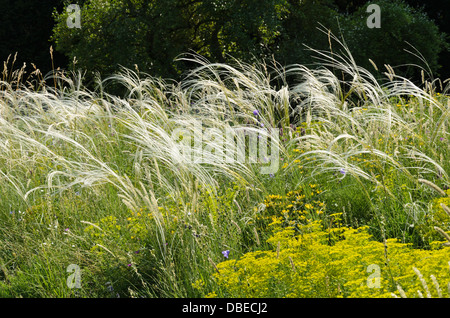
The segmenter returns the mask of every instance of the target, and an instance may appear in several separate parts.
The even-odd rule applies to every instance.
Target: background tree
[[[284,5],[284,0],[261,1],[255,0],[232,1],[228,0],[165,0],[141,1],[137,0],[115,1],[92,0],[85,3],[82,9],[82,27],[78,29],[69,29],[66,25],[68,13],[64,11],[56,15],[56,24],[53,38],[57,45],[57,49],[66,54],[71,61],[76,56],[80,67],[103,73],[111,73],[117,70],[118,65],[133,67],[136,63],[140,69],[150,72],[154,75],[177,77],[184,69],[183,64],[173,62],[179,54],[194,51],[214,61],[225,62],[231,56],[248,61],[254,58],[263,58],[271,44],[281,31],[281,22]]]
[[[325,50],[329,48],[329,44],[328,37],[318,28],[322,25],[329,29],[337,35],[339,31],[338,24],[338,20],[341,15],[338,11],[338,8],[332,0],[305,1],[299,0],[289,0],[286,7],[287,11],[286,17],[282,22],[282,30],[275,44],[272,48],[274,53],[275,59],[281,64],[286,65],[298,63],[301,64],[310,64],[314,61],[311,56],[311,52],[305,45],[315,49]]]
[[[4,60],[11,54],[18,52],[17,68],[24,62],[34,63],[45,73],[53,69],[49,52],[50,45],[57,49],[53,54],[55,67],[72,67],[73,57],[77,58],[77,67],[92,71],[100,71],[104,76],[118,71],[120,65],[131,68],[136,64],[140,69],[153,75],[178,79],[183,72],[192,66],[185,62],[173,60],[179,55],[190,51],[199,53],[214,62],[229,62],[233,57],[249,62],[273,58],[282,64],[300,63],[308,64],[313,61],[304,44],[319,49],[329,49],[327,36],[317,29],[320,23],[337,34],[342,33],[358,63],[371,69],[368,59],[374,60],[381,69],[384,64],[396,65],[421,62],[403,49],[411,49],[404,41],[411,43],[426,59],[435,75],[445,78],[450,77],[450,53],[445,39],[449,32],[448,17],[449,11],[442,9],[450,0],[443,0],[438,3],[412,0],[392,1],[381,0],[376,2],[382,9],[382,29],[370,29],[365,25],[368,14],[364,11],[368,3],[364,0],[240,0],[81,0],[77,2],[82,8],[80,29],[68,29],[66,6],[75,1],[47,0],[32,2],[21,0],[0,0],[4,15],[0,24],[0,57]],[[416,76],[411,68],[402,68],[403,75]]]
[[[415,0],[406,0],[406,3],[417,9],[421,9],[422,11],[426,12],[428,17],[438,26],[440,30],[444,35],[448,43],[450,32],[450,24],[447,22],[450,21],[450,0],[429,1]],[[438,60],[440,67],[438,70],[438,75],[443,79],[450,78],[450,48],[447,46],[439,53]]]

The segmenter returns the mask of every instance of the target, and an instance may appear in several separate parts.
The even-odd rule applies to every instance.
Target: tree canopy
[[[69,28],[66,21],[70,13],[65,8],[74,1],[61,0],[55,1],[45,0],[37,2],[1,0],[5,13],[0,30],[0,54],[4,61],[10,53],[18,52],[23,61],[33,62],[45,70],[50,70],[49,46],[53,44],[58,66],[73,67],[72,63],[76,57],[77,67],[107,75],[118,71],[121,66],[133,68],[137,65],[139,69],[153,75],[168,78],[178,78],[191,66],[185,61],[175,60],[180,54],[195,52],[214,62],[231,62],[234,58],[248,62],[273,59],[282,64],[311,64],[313,60],[305,45],[321,50],[329,49],[328,36],[318,29],[321,25],[335,34],[343,36],[358,64],[370,68],[369,58],[382,68],[384,63],[394,66],[402,64],[418,64],[425,68],[424,63],[405,49],[422,54],[434,75],[449,76],[447,59],[449,51],[445,36],[450,32],[446,23],[446,11],[435,5],[414,0],[404,1],[391,1],[381,0],[376,2],[381,8],[381,28],[369,29],[366,24],[369,14],[365,11],[370,2],[363,0],[344,1],[338,0],[106,0],[81,0],[77,2],[81,9],[81,28]],[[413,76],[412,68],[403,67],[404,76]]]

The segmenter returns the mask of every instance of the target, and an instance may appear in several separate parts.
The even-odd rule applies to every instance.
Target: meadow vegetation
[[[40,85],[44,79],[37,71],[34,78],[23,79],[22,73],[4,69],[0,92],[0,297],[416,297],[448,297],[450,285],[450,179],[448,118],[450,113],[449,84],[431,77],[423,70],[423,80],[418,84],[395,74],[390,66],[373,65],[385,76],[377,79],[367,70],[356,65],[344,43],[330,34],[330,38],[336,45],[332,52],[312,51],[323,66],[312,69],[302,65],[281,66],[277,64],[211,63],[201,57],[188,55],[183,58],[198,66],[179,82],[164,80],[126,68],[114,76],[97,80],[96,90],[84,87],[82,73],[55,73],[47,81],[51,85]],[[184,161],[172,153],[177,141],[169,137],[179,127],[195,132],[192,123],[200,119],[204,128],[217,128],[220,132],[233,127],[246,127],[262,133],[267,127],[280,128],[279,150],[280,164],[276,174],[260,174],[260,163],[218,160],[219,153],[212,152],[207,162]],[[81,286],[72,289],[68,285],[70,263],[80,267]],[[107,85],[121,85],[127,93],[122,96],[107,94]]]

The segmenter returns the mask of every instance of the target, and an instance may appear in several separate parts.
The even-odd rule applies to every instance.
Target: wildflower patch
[[[356,229],[345,227],[332,229],[324,228],[321,221],[315,221],[301,227],[301,233],[292,227],[282,228],[267,240],[272,248],[266,251],[256,251],[247,253],[238,259],[228,260],[217,264],[218,272],[213,277],[225,291],[225,295],[231,297],[347,297],[390,297],[397,296],[417,297],[417,290],[436,296],[448,296],[448,292],[439,288],[424,290],[423,280],[429,279],[431,274],[434,281],[446,284],[450,281],[449,263],[450,259],[450,249],[446,248],[431,250],[412,249],[410,245],[401,243],[396,239],[388,239],[385,243],[373,241],[365,226]],[[420,270],[422,277],[418,276],[414,268]]]

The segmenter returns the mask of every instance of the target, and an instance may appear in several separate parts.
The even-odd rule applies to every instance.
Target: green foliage
[[[381,7],[381,28],[369,29],[366,24],[369,14],[365,11],[368,6],[346,6],[331,0],[313,1],[296,1],[292,0],[260,1],[253,0],[237,1],[195,1],[181,0],[159,1],[118,0],[114,1],[92,0],[82,4],[82,27],[70,29],[66,24],[68,12],[55,13],[56,24],[52,39],[57,43],[57,50],[64,53],[72,62],[76,56],[77,67],[107,74],[115,73],[121,65],[133,69],[136,64],[140,70],[156,76],[179,78],[181,74],[193,66],[187,61],[176,60],[182,53],[195,52],[214,62],[230,62],[233,58],[249,62],[274,59],[284,65],[297,63],[308,64],[315,62],[305,45],[320,50],[329,50],[331,44],[325,33],[318,29],[321,25],[333,32],[342,34],[353,54],[358,65],[371,69],[370,58],[382,69],[384,64],[395,66],[406,64],[418,64],[434,73],[439,69],[438,57],[440,52],[447,47],[444,36],[435,24],[424,12],[409,6],[400,1],[381,1],[376,3]],[[398,72],[405,76],[417,75],[410,66]],[[424,61],[404,51],[423,54]]]
[[[236,58],[247,60],[253,57],[263,58],[261,47],[268,47],[280,32],[279,21],[283,12],[283,1],[263,2],[253,0],[239,1],[190,1],[182,0],[160,1],[111,1],[93,0],[85,3],[82,8],[82,28],[69,29],[65,24],[69,13],[65,12],[55,14],[56,24],[53,39],[57,42],[57,49],[69,56],[71,60],[76,56],[79,67],[108,74],[117,71],[119,65],[131,68],[136,64],[140,69],[161,76],[176,76],[186,68],[182,64],[173,62],[178,55],[192,50],[216,61],[224,61],[230,53]]]
[[[342,31],[349,48],[352,52],[357,64],[367,69],[375,71],[370,64],[369,59],[373,61],[381,72],[386,71],[384,65],[390,65],[394,67],[408,65],[394,70],[403,76],[420,78],[420,70],[411,64],[422,66],[425,72],[432,72],[434,76],[439,67],[438,60],[439,53],[448,47],[444,35],[426,13],[407,5],[402,1],[383,1],[368,2],[353,14],[347,16],[341,20]],[[366,13],[366,9],[372,2],[380,7],[381,27],[369,29],[366,25],[366,20],[370,13]]]
[[[285,8],[286,10],[285,17],[282,22],[280,35],[277,39],[276,43],[272,48],[276,61],[284,65],[297,64],[311,64],[315,62],[309,50],[306,46],[320,50],[329,50],[329,42],[327,37],[319,28],[321,25],[335,33],[339,32],[338,21],[343,17],[337,10],[332,0],[309,1],[296,1],[289,1]]]

